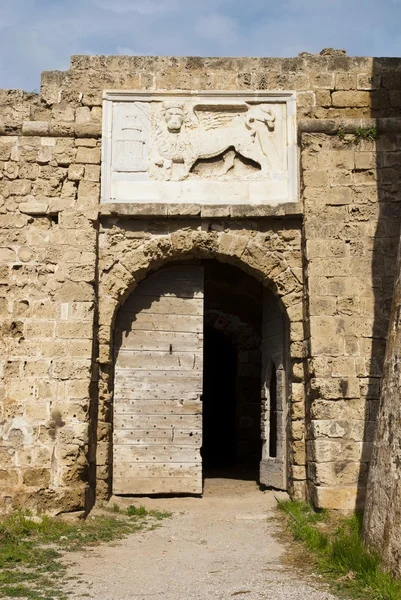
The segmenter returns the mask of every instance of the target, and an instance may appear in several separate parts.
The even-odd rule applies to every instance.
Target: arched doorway
[[[202,493],[204,477],[222,476],[255,479],[264,484],[282,489],[286,489],[286,401],[285,366],[286,348],[285,316],[276,297],[255,279],[237,267],[212,260],[188,261],[161,269],[144,280],[129,297],[119,311],[115,329],[115,374],[113,424],[113,494],[157,494]]]

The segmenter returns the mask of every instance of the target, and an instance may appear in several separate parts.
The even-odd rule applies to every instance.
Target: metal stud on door
[[[113,460],[113,494],[123,494],[202,493],[202,468],[200,452],[202,441],[202,405],[201,401],[203,369],[203,267],[189,265],[166,268],[152,275],[140,284],[124,304],[117,318],[115,341],[115,370]]]

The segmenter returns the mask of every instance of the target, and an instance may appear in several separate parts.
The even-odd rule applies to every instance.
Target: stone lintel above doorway
[[[205,207],[224,206],[274,207],[298,201],[298,172],[295,92],[272,92],[235,91],[229,92],[196,91],[152,92],[124,91],[111,91],[104,93],[102,155],[102,204],[115,203],[158,205],[197,205]]]
[[[209,218],[213,217],[234,218],[272,218],[295,217],[303,215],[303,206],[301,202],[285,203],[273,206],[267,204],[259,205],[204,205],[198,204],[136,203],[123,203],[113,202],[111,203],[105,203],[100,205],[100,216],[110,216],[143,218],[152,217],[172,217],[195,218],[200,217]]]

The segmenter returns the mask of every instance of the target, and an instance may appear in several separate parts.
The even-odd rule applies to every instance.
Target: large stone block
[[[341,486],[337,485],[333,486],[318,486],[311,484],[309,489],[312,500],[316,507],[344,511],[352,511],[363,506],[365,494],[365,488],[353,485],[345,486]]]
[[[79,147],[77,151],[76,158],[76,163],[89,164],[100,164],[100,148],[89,148]]]
[[[365,91],[336,91],[332,93],[332,103],[334,107],[344,108],[345,107],[370,107],[371,103],[371,96],[369,92]]]
[[[308,477],[316,485],[333,486],[366,484],[366,480],[367,472],[366,463],[354,462],[345,461],[342,457],[338,458],[333,462],[328,462],[321,464],[313,462],[308,462]]]
[[[357,442],[364,441],[365,435],[365,421],[361,420],[345,421],[347,420],[314,420],[311,424],[311,431],[314,438],[318,438],[322,437],[336,439],[336,438],[353,440]]]
[[[342,323],[333,317],[323,316],[311,316],[310,319],[311,345],[313,355],[326,354],[334,356],[342,355],[344,350],[344,329]]]
[[[366,402],[365,397],[356,399],[336,400],[334,401],[321,398],[318,398],[313,401],[310,410],[311,418],[319,420],[321,419],[326,420],[330,419],[335,420],[347,419],[352,420],[361,420],[365,418],[367,413],[366,408]]]
[[[91,339],[93,335],[93,325],[92,321],[79,321],[77,322],[68,322],[58,323],[56,327],[56,337],[63,338],[74,339],[81,339],[86,338]]]

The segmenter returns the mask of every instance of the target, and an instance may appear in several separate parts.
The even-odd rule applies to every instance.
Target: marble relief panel
[[[146,94],[131,92],[110,92],[105,95],[104,105],[102,183],[102,202],[193,202],[211,204],[252,203],[273,204],[296,201],[297,189],[297,168],[295,126],[295,96],[291,93],[220,93],[202,92],[189,94],[183,93]]]

